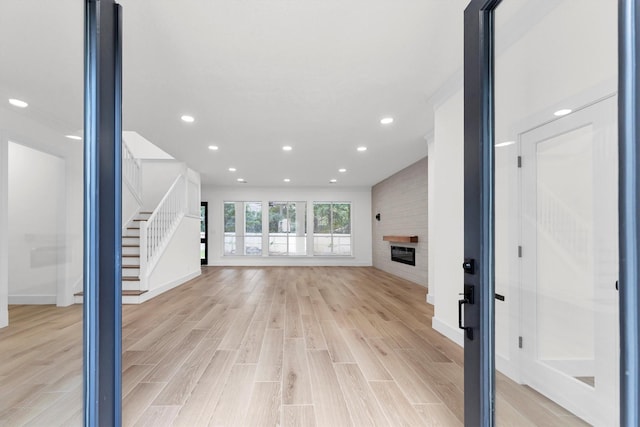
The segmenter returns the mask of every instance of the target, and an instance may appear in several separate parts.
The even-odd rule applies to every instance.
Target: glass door
[[[465,261],[465,293],[461,297],[461,325],[465,330],[465,425],[619,425],[633,400],[632,393],[621,397],[620,389],[637,389],[638,376],[619,375],[626,356],[637,344],[633,325],[625,326],[632,305],[621,306],[625,293],[638,285],[633,281],[618,290],[619,267],[627,261],[617,252],[620,238],[626,241],[625,222],[618,223],[618,214],[623,218],[625,202],[617,198],[625,192],[622,179],[634,180],[617,167],[636,173],[634,160],[618,150],[618,97],[629,99],[634,94],[618,93],[618,42],[634,22],[622,19],[629,27],[618,32],[618,18],[634,17],[633,7],[614,0],[521,0],[517,1],[473,0],[465,11]],[[619,318],[626,329],[627,335],[620,334]],[[629,361],[625,370],[636,368]],[[621,50],[621,65],[627,52]],[[638,425],[634,420],[622,425]],[[632,119],[626,126],[636,126]]]

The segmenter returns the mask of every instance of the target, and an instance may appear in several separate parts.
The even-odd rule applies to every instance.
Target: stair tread
[[[139,296],[147,292],[149,292],[145,290],[123,290],[122,292],[122,296]],[[75,292],[74,296],[83,296],[83,291],[76,293]]]
[[[139,281],[140,279],[139,277],[129,276],[123,276],[122,279],[122,281]]]
[[[123,244],[122,247],[139,248],[140,246],[139,244],[137,245]]]
[[[122,257],[131,258],[138,258],[141,256],[138,254],[122,254]]]
[[[122,268],[140,268],[140,265],[122,265]]]

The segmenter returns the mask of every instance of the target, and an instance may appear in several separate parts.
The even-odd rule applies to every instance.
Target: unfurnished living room
[[[3,0],[0,4],[0,427],[108,425],[141,426],[479,426],[482,383],[491,385],[491,421],[500,426],[614,426],[620,418],[617,182],[618,10],[616,0],[502,0],[491,13],[492,116],[471,113],[476,96],[472,48],[479,41],[464,14],[481,0],[258,1],[79,0],[39,1]],[[473,285],[484,273],[482,259],[467,256],[474,203],[469,188],[484,192],[469,152],[469,132],[475,120],[491,121],[492,283],[491,304]],[[491,308],[489,330],[477,321],[480,302]],[[492,369],[479,369],[487,345]]]

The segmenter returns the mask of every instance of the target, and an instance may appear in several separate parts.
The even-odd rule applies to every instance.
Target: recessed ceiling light
[[[393,123],[394,119],[391,117],[386,117],[380,120],[381,125],[382,124],[385,125]]]
[[[181,118],[182,121],[189,123],[193,123],[195,120],[193,116],[186,115],[182,115]]]
[[[231,167],[227,169],[231,172],[236,172],[237,169],[233,167]]]
[[[345,173],[347,170],[344,168],[342,168],[338,170],[340,173]]]
[[[73,140],[82,140],[82,137],[75,135],[65,135],[65,137]]]
[[[337,181],[337,179],[330,179],[330,181],[328,182],[332,183],[336,183]]]
[[[209,150],[216,151],[220,148],[219,147],[215,145],[210,145],[208,146]]]
[[[292,147],[287,145],[285,146],[283,146],[282,149],[284,151],[291,151],[292,149]]]
[[[241,183],[245,183],[246,182],[244,178],[238,178],[237,181]]]
[[[559,116],[564,116],[569,114],[573,111],[570,109],[562,109],[555,112],[554,111],[554,116],[561,117]]]
[[[14,106],[17,107],[22,108],[26,108],[28,105],[28,103],[24,101],[17,99],[9,99],[9,103]]]
[[[367,149],[367,147],[363,146],[359,146],[358,148],[357,146],[357,151],[362,152],[366,151]]]
[[[288,182],[292,181],[288,178],[285,178],[283,181],[288,183]]]
[[[495,147],[502,147],[509,146],[515,144],[515,141],[507,141],[503,142],[495,144]]]

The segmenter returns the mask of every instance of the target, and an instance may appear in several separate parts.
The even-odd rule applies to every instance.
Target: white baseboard
[[[427,303],[435,306],[435,296],[433,294],[429,293],[428,293],[426,297],[426,301]]]
[[[201,275],[203,273],[199,267],[198,270],[188,274],[180,278],[173,280],[162,285],[156,287],[141,295],[137,297],[132,297],[138,299],[138,302],[131,302],[140,304],[153,298],[178,286],[183,284],[192,279]],[[123,303],[125,303],[125,298],[129,299],[131,297],[123,297]]]
[[[122,296],[122,304],[141,304],[159,295],[183,284],[190,280],[201,275],[201,270],[199,270],[167,283],[150,290],[142,295],[136,296]],[[83,296],[75,296],[75,304],[83,304]]]
[[[8,295],[8,304],[11,305],[56,305],[57,301],[56,295]]]
[[[545,359],[544,363],[562,372],[567,375],[575,377],[584,377],[595,376],[595,359]]]
[[[314,257],[307,257],[303,256],[297,257],[293,256],[271,257],[230,257],[217,261],[210,261],[207,266],[226,267],[267,267],[271,266],[286,267],[372,267],[372,263],[356,261],[351,257]]]
[[[463,331],[456,327],[453,327],[434,316],[432,319],[432,328],[446,337],[460,346],[464,348],[464,340]]]

